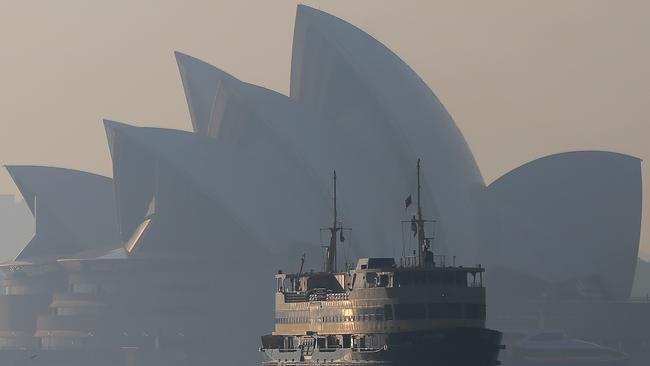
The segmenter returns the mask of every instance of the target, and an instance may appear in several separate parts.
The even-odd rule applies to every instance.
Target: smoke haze
[[[648,117],[650,48],[648,44],[650,4],[646,1],[581,1],[524,3],[513,1],[465,4],[451,1],[334,1],[306,2],[355,24],[385,43],[418,73],[445,104],[466,137],[487,184],[521,164],[541,156],[562,151],[588,149],[611,150],[644,158],[650,157]],[[0,39],[4,52],[0,62],[3,83],[0,89],[0,160],[7,165],[23,163],[57,165],[110,175],[111,165],[101,119],[107,117],[147,126],[191,129],[173,50],[188,52],[220,67],[243,80],[288,93],[295,1],[240,2],[236,1],[130,1],[103,2],[65,1],[6,2],[0,8]],[[5,171],[0,172],[0,192],[18,193]],[[649,231],[643,230],[640,251],[650,253]],[[645,198],[644,211],[650,208]]]

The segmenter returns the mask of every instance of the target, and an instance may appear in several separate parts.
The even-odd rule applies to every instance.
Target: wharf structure
[[[128,209],[114,199],[114,182],[109,178],[60,168],[11,166],[7,167],[35,216],[36,234],[14,261],[2,264],[3,279],[0,300],[0,358],[16,364],[77,365],[206,365],[213,362],[215,343],[226,344],[231,337],[249,337],[253,343],[258,336],[250,335],[242,336],[243,330],[237,328],[241,320],[231,315],[241,312],[262,323],[265,315],[254,307],[261,303],[256,294],[239,292],[240,286],[253,287],[253,277],[242,276],[241,280],[224,279],[224,272],[236,273],[240,266],[229,257],[216,255],[217,247],[209,240],[199,240],[188,235],[184,242],[171,235],[180,228],[167,222],[172,212],[179,213],[182,206],[167,203],[172,197],[160,188],[175,185],[174,170],[158,172],[153,182],[157,188],[150,198],[158,203],[154,211],[152,204],[143,220],[126,240],[119,239],[118,208]],[[264,253],[263,248],[241,247],[229,251],[233,256],[252,258],[250,272],[273,270],[253,257]],[[233,362],[246,353],[247,345],[229,344]],[[212,220],[200,222],[185,231],[213,228]],[[223,296],[236,296],[242,303],[222,302]],[[200,189],[192,187],[187,194],[195,194]],[[120,189],[133,189],[127,182]],[[202,211],[205,217],[211,218],[210,211]],[[52,182],[64,182],[60,186],[47,184]],[[211,201],[202,201],[208,208]],[[266,253],[263,258],[274,258]]]

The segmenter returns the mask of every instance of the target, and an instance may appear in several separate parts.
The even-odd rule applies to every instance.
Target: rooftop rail
[[[406,256],[400,258],[400,267],[405,268],[414,268],[420,266],[420,261],[419,257],[415,256]],[[436,266],[443,267],[447,267],[447,256],[443,255],[433,255],[433,261]],[[452,266],[455,266],[455,256],[452,262]]]

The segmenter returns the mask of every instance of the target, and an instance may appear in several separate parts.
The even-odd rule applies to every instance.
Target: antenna
[[[301,262],[297,277],[300,277],[302,274],[306,257],[306,254],[303,253],[302,257],[301,255]]]
[[[295,280],[294,281],[297,281],[297,287],[295,282],[294,283],[294,290],[300,290],[300,278],[303,272],[304,265],[306,257],[306,255],[304,252],[300,260],[301,261],[299,270]]]

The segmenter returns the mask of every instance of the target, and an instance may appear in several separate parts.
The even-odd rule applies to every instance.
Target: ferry
[[[480,265],[471,267],[449,264],[444,256],[433,255],[432,239],[426,235],[421,203],[420,162],[418,158],[417,167],[417,213],[410,222],[418,241],[417,255],[401,257],[398,262],[393,258],[360,258],[353,269],[337,272],[336,254],[339,238],[344,228],[337,218],[336,189],[336,172],[334,172],[334,216],[332,226],[327,228],[331,236],[327,247],[324,271],[303,273],[302,264],[298,273],[284,273],[280,270],[276,276],[275,313],[275,330],[262,338],[263,366],[323,366],[327,365],[348,366],[358,365],[377,366],[498,366],[502,334],[498,331],[486,328],[486,290],[483,284],[484,267]]]

